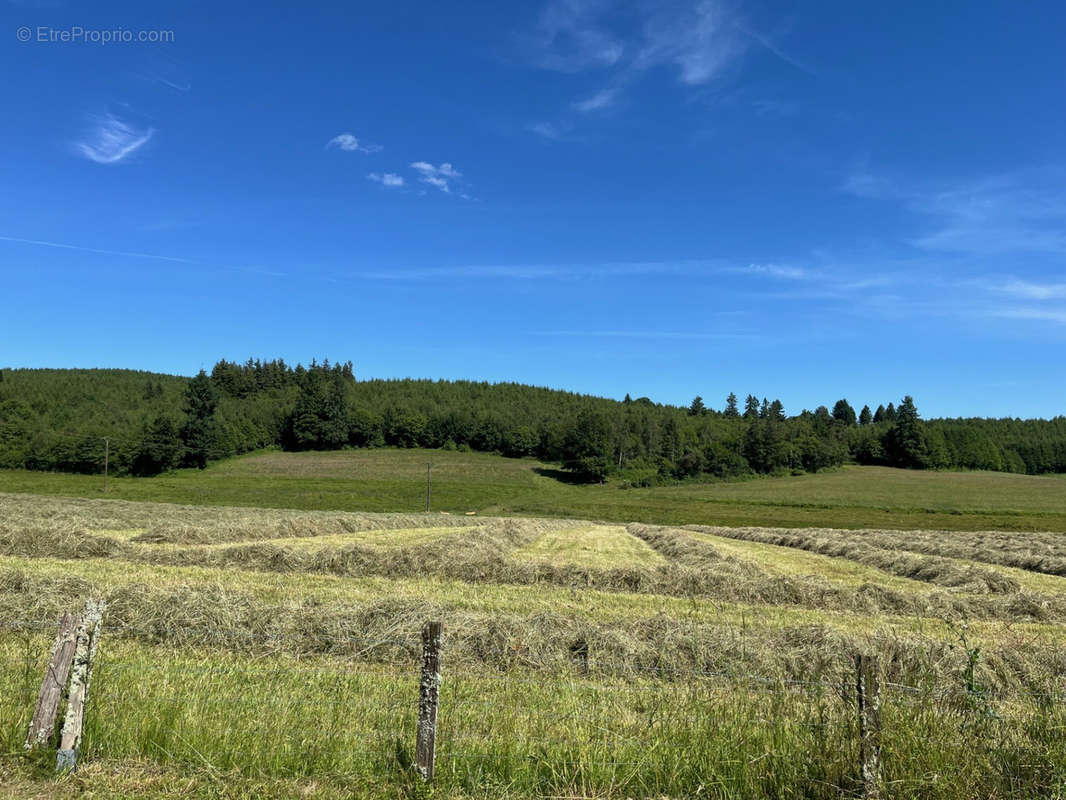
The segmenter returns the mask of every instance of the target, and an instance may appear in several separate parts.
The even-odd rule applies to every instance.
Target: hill
[[[389,446],[466,450],[538,459],[565,467],[576,481],[600,482],[611,476],[637,486],[771,474],[813,472],[850,462],[912,468],[965,468],[1037,474],[1066,471],[1066,417],[1049,420],[922,420],[912,397],[859,413],[845,400],[789,416],[780,402],[749,394],[742,403],[731,393],[721,411],[706,406],[698,396],[687,408],[658,404],[645,397],[620,401],[519,384],[416,380],[356,380],[351,363],[291,367],[280,361],[236,363],[219,361],[210,372],[191,378],[116,370],[0,370],[0,467],[94,474],[103,471],[106,458],[111,474],[155,475],[182,466],[196,466],[272,446],[300,452]]]

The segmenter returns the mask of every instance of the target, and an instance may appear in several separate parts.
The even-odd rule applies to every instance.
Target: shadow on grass
[[[544,467],[534,467],[532,471],[541,476],[553,479],[559,482],[570,485],[589,485],[588,481],[583,479],[579,476],[567,470]]]

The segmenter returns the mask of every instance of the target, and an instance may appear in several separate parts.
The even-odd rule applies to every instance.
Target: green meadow
[[[997,472],[940,472],[852,466],[820,473],[729,482],[638,488],[611,481],[601,485],[573,485],[557,467],[528,459],[511,459],[486,454],[413,449],[375,449],[317,453],[263,452],[219,462],[201,470],[180,470],[152,478],[111,478],[107,498],[189,504],[350,511],[411,512],[426,508],[426,464],[431,464],[431,503],[433,511],[523,516],[557,516],[623,522],[859,528],[973,530],[1066,531],[1066,476],[1024,476]],[[104,497],[102,476],[0,470],[0,491],[97,498]]]

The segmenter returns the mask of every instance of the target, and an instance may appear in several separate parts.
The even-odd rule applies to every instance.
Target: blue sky
[[[512,380],[618,397],[627,393],[682,404],[698,393],[717,408],[729,391],[781,398],[790,414],[847,396],[857,407],[914,395],[924,416],[989,415],[1050,416],[1066,412],[1066,50],[1066,5],[1059,2],[815,3],[564,0],[532,2],[342,4],[284,8],[263,4],[2,2],[4,124],[0,165],[0,366],[119,366],[191,374],[219,358],[352,359],[360,377],[412,376]]]

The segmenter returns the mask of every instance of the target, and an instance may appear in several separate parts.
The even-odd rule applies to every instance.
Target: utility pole
[[[431,488],[430,475],[431,463],[426,463],[426,512],[430,513],[431,493]]]
[[[109,437],[103,437],[105,444],[105,457],[104,480],[104,493],[108,493],[108,482],[109,460]]]

